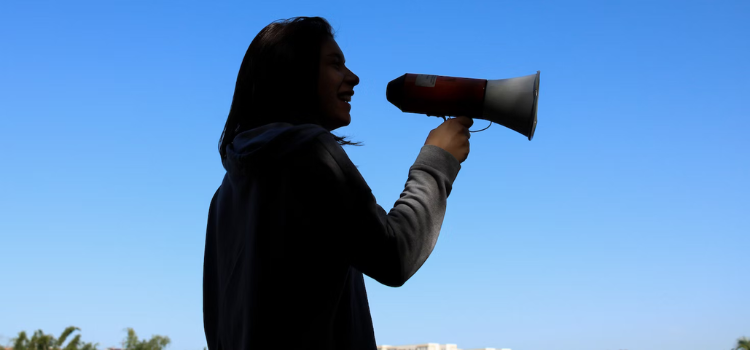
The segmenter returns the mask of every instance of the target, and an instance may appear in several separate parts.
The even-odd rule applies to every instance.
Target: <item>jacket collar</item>
[[[278,160],[299,149],[316,137],[329,131],[316,124],[305,124],[295,125],[285,122],[271,123],[237,134],[232,142],[226,146],[226,158],[222,160],[223,167],[229,172],[258,167],[271,158]]]

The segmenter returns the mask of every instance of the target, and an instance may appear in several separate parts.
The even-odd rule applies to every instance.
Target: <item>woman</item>
[[[330,132],[350,123],[350,100],[360,79],[346,67],[343,55],[326,20],[318,17],[297,17],[271,23],[258,34],[249,46],[240,68],[231,109],[220,142],[219,150],[226,175],[210,203],[204,262],[203,301],[205,331],[209,350],[262,349],[272,347],[315,349],[376,349],[374,334],[362,273],[383,284],[394,287],[401,286],[421,267],[435,246],[445,212],[447,199],[462,162],[468,157],[471,119],[463,117],[448,120],[430,133],[409,173],[405,190],[388,215],[377,203],[370,189],[341,146],[353,143]]]

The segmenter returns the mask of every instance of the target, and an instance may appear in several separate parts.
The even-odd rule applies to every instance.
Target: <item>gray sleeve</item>
[[[345,202],[341,203],[346,230],[341,238],[342,247],[352,266],[381,283],[393,287],[401,286],[415,274],[425,262],[436,245],[446,210],[448,197],[461,166],[457,159],[448,152],[436,146],[426,145],[422,147],[414,163],[410,168],[403,192],[388,213],[377,203],[370,189],[356,168],[338,145],[332,146],[328,143],[329,150],[336,166],[329,167],[334,173],[340,188],[338,193]]]

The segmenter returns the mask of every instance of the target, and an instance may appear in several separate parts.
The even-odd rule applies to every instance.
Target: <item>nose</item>
[[[346,81],[354,86],[358,85],[360,81],[359,77],[355,74],[349,69],[347,67],[348,73],[346,77]]]

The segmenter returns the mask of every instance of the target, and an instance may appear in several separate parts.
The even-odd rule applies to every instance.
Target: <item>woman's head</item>
[[[219,151],[225,157],[225,146],[240,132],[273,122],[286,122],[294,124],[312,123],[320,125],[330,131],[350,123],[349,104],[341,100],[353,94],[353,87],[359,83],[359,78],[345,67],[343,54],[335,41],[331,26],[325,19],[318,17],[297,17],[273,22],[261,30],[251,43],[245,55],[240,68],[231,107],[220,142]],[[334,136],[340,144],[357,144],[340,137]]]

